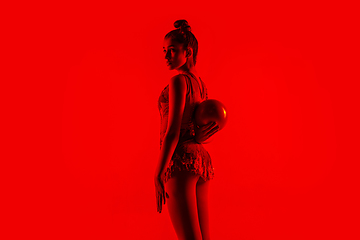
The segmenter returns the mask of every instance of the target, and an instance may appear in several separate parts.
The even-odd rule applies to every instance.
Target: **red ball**
[[[210,122],[216,122],[219,127],[220,131],[225,125],[227,121],[227,111],[224,105],[220,101],[213,99],[209,99],[200,103],[197,107],[195,111],[195,121],[197,125],[202,126],[207,124]]]

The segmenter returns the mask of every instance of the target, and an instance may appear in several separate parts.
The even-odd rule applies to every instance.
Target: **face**
[[[187,60],[186,56],[186,52],[183,48],[182,44],[177,43],[177,42],[170,39],[164,39],[163,51],[165,56],[166,63],[168,67],[170,70],[177,69],[184,65],[185,64]]]

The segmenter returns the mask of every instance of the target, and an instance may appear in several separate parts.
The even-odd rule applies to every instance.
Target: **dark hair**
[[[191,31],[191,28],[186,20],[179,20],[175,21],[174,26],[176,29],[171,31],[165,35],[165,38],[169,38],[181,44],[183,44],[183,48],[185,49],[190,46],[193,50],[193,55],[194,65],[196,65],[196,59],[198,51],[198,42],[194,35]]]

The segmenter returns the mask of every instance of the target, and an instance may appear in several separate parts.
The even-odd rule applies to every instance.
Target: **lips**
[[[171,63],[172,62],[167,62],[167,65],[170,65]]]

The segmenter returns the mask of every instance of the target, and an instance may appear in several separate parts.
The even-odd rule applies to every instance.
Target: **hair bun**
[[[191,31],[191,28],[186,20],[182,19],[183,20],[179,20],[175,21],[174,26],[174,27],[183,31]]]

